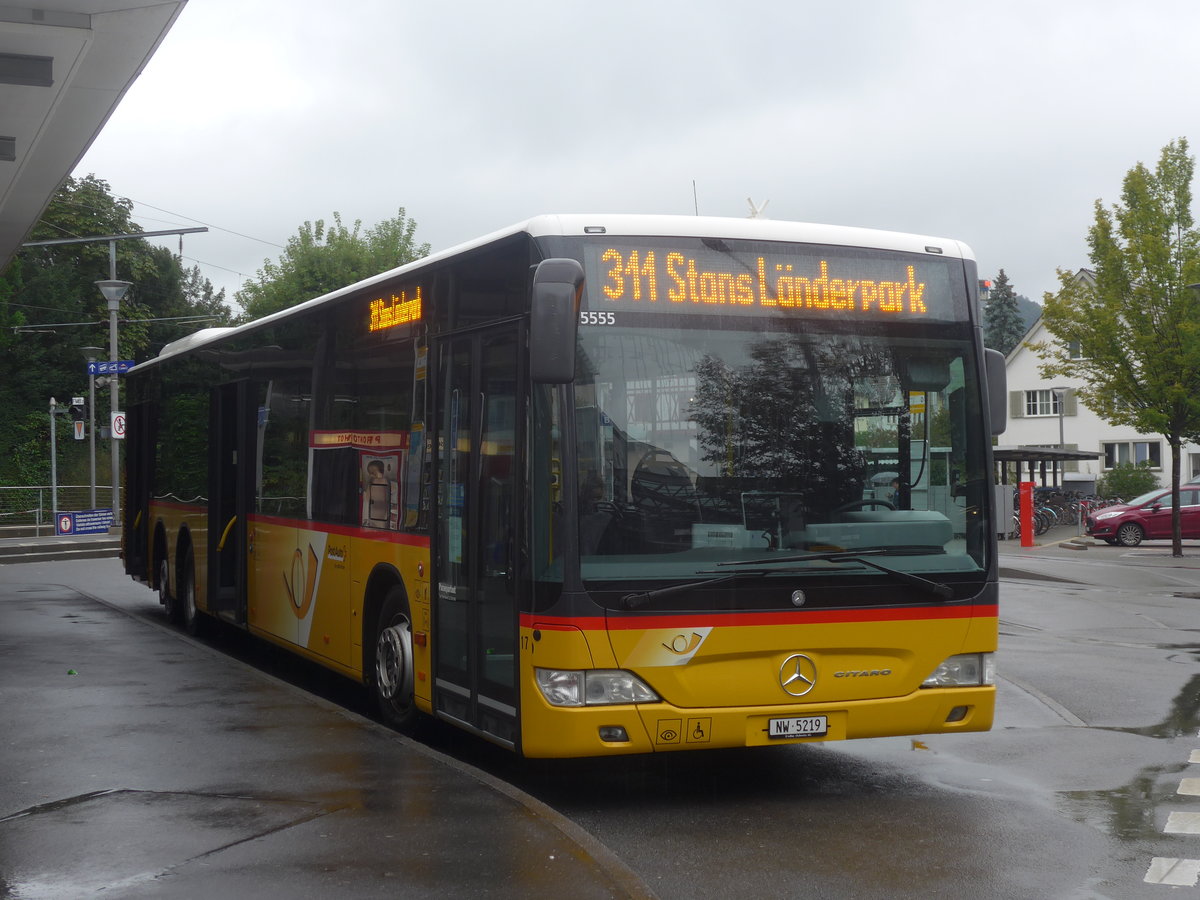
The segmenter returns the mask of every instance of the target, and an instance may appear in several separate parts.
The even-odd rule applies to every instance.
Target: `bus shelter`
[[[1094,460],[1102,456],[1101,452],[1075,450],[1053,447],[1028,446],[1013,448],[998,448],[993,451],[993,458],[999,469],[998,484],[1008,485],[1009,464],[1017,463],[1017,481],[1021,480],[1022,471],[1027,467],[1029,481],[1040,482],[1041,487],[1059,487],[1062,483],[1061,475],[1065,472],[1065,463],[1072,461]]]

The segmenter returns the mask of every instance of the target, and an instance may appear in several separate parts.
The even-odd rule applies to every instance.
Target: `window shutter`
[[[1010,418],[1017,418],[1024,417],[1025,411],[1025,392],[1021,391],[1010,391],[1010,408],[1009,412]]]
[[[1080,471],[1078,460],[1065,460],[1063,463],[1063,472],[1074,472],[1076,473]],[[1079,444],[1065,444],[1063,448],[1070,450],[1079,450]],[[1065,413],[1068,415],[1074,414],[1070,412]]]
[[[1069,388],[1064,392],[1063,399],[1063,410],[1064,416],[1077,416],[1077,401],[1075,389]]]

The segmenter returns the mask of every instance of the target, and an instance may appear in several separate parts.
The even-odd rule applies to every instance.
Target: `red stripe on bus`
[[[429,536],[352,526],[346,526],[258,514],[252,514],[247,517],[249,524],[261,523],[331,534],[392,543],[428,549],[430,545]],[[207,514],[208,507],[163,500],[153,500],[151,504],[152,508],[165,508],[193,514]]]
[[[428,549],[430,545],[429,536],[352,526],[346,526],[258,514],[248,515],[248,520],[251,524],[260,523],[338,535],[418,547]]]
[[[641,630],[657,628],[696,627],[728,627],[935,620],[942,619],[993,618],[998,617],[998,606],[993,604],[962,607],[913,607],[872,609],[753,612],[636,616],[619,616],[608,618],[602,616],[556,617],[523,613],[520,618],[521,627],[560,628],[574,628],[586,630]]]

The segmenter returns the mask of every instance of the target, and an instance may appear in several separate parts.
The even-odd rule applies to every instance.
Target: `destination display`
[[[867,319],[956,321],[968,319],[964,300],[957,300],[951,289],[949,260],[830,247],[774,245],[769,249],[712,249],[699,242],[693,248],[649,244],[611,243],[589,246],[584,254],[589,310],[756,315],[821,315]]]
[[[411,289],[401,289],[397,292],[392,292],[386,297],[379,297],[371,300],[368,305],[368,331],[378,332],[417,322],[422,319],[422,289],[419,285]]]

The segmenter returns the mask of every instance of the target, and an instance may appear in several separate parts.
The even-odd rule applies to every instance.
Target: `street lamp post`
[[[1065,396],[1069,388],[1065,387],[1056,387],[1051,389],[1056,399],[1056,404],[1058,408],[1059,434],[1058,447],[1065,450],[1064,431],[1064,410]]]
[[[103,348],[89,346],[81,348],[89,362],[89,423],[90,497],[90,509],[96,509],[96,465],[95,420],[95,384],[94,363],[97,355]]]
[[[110,374],[110,391],[111,413],[119,412],[119,379],[116,374],[116,364],[119,360],[118,349],[118,316],[121,300],[131,285],[131,282],[112,279],[95,282],[107,302],[109,314],[109,338],[110,360],[113,364],[113,370]],[[121,516],[119,499],[120,491],[119,439],[110,434],[112,490],[111,498],[113,515],[112,522],[114,526],[121,526]]]
[[[1058,449],[1065,449],[1064,428],[1064,416],[1065,396],[1069,388],[1065,387],[1055,387],[1050,389],[1055,398],[1058,409],[1059,432]],[[1059,482],[1058,475],[1059,471],[1058,467],[1058,463],[1062,463],[1062,473],[1065,476],[1065,461],[1061,460],[1056,462],[1056,486],[1062,486]],[[1065,477],[1061,480],[1065,482]]]

